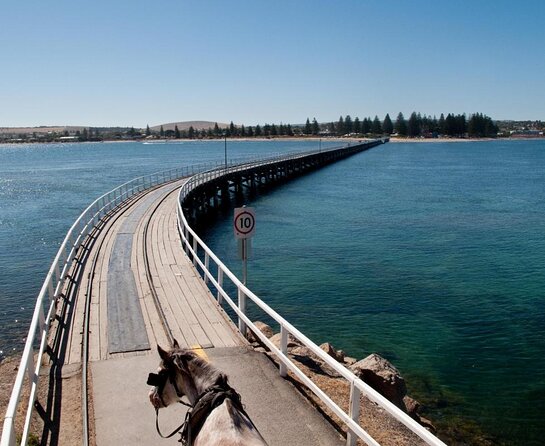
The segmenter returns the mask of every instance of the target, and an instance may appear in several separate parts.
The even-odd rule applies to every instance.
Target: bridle
[[[157,393],[164,407],[166,407],[162,394],[167,381],[170,381],[174,388],[177,396],[180,398],[178,402],[188,407],[193,407],[192,405],[182,400],[184,395],[180,390],[173,374],[169,369],[163,368],[157,373],[149,373],[147,381],[147,384],[158,388]],[[158,416],[159,408],[156,408],[156,429],[159,435],[163,438],[170,438],[181,430],[186,423],[188,417],[187,416],[183,423],[167,436],[163,435],[159,428]]]
[[[226,399],[230,399],[236,408],[245,415],[257,431],[257,429],[242,405],[240,395],[231,387],[225,381],[214,385],[208,388],[197,397],[194,406],[181,400],[184,394],[180,391],[172,371],[166,368],[161,370],[156,374],[151,372],[148,376],[147,384],[158,388],[159,396],[164,407],[167,407],[162,398],[162,392],[167,382],[170,381],[180,399],[178,402],[190,408],[187,412],[183,423],[168,435],[163,435],[159,429],[158,414],[160,409],[156,408],[156,429],[159,435],[163,438],[170,438],[180,431],[181,436],[180,441],[184,446],[192,446],[194,441],[207,418],[213,410],[222,404]]]
[[[177,396],[180,398],[180,403],[189,407],[191,407],[191,405],[181,400],[184,395],[179,388],[173,372],[172,372],[167,368],[163,368],[157,373],[149,373],[147,381],[147,384],[158,388],[158,393],[162,403],[166,408],[166,405],[162,397],[162,393],[167,382],[170,381],[174,388]]]

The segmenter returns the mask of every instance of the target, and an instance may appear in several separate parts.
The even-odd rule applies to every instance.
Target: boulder
[[[299,341],[292,336],[288,334],[288,341],[287,345],[288,349],[294,348],[302,345]],[[281,333],[277,333],[268,339],[278,348],[280,348],[281,340]]]
[[[403,402],[405,407],[405,411],[413,418],[417,420],[419,420],[419,413],[422,407],[420,403],[409,396],[407,395],[403,398]]]
[[[403,410],[405,410],[405,406],[403,399],[407,392],[405,381],[394,366],[388,361],[377,354],[372,354],[367,357],[353,364],[350,368],[357,376],[390,401]]]
[[[310,348],[303,346],[298,346],[290,350],[290,353],[293,359],[308,367],[312,372],[322,375],[327,375],[331,377],[340,377],[339,373],[329,366],[324,362],[316,355],[312,352]]]
[[[423,417],[419,416],[419,418],[417,421],[424,427],[433,434],[435,435],[437,434],[437,430],[430,420]]]
[[[327,342],[320,345],[320,348],[323,350],[330,356],[339,362],[344,362],[345,354],[342,350],[337,351],[330,343]]]
[[[260,321],[255,321],[254,324],[261,332],[264,335],[268,338],[271,338],[274,334],[274,332],[270,326]],[[259,342],[259,339],[254,334],[251,330],[247,329],[247,338],[249,342]]]
[[[345,364],[349,366],[350,366],[356,363],[357,361],[357,359],[352,357],[346,356],[345,355],[344,362]]]

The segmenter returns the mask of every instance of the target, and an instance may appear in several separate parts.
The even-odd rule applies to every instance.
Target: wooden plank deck
[[[75,310],[67,342],[65,364],[81,362],[84,306],[89,280],[92,280],[89,345],[89,360],[94,361],[143,354],[135,352],[111,353],[108,348],[108,313],[107,298],[110,260],[116,245],[117,235],[131,226],[135,227],[132,237],[132,250],[130,254],[130,271],[134,277],[146,332],[152,350],[156,344],[168,346],[168,329],[183,347],[191,348],[197,346],[205,348],[241,346],[245,342],[212,295],[181,248],[181,241],[177,230],[176,215],[177,190],[184,180],[164,186],[153,192],[156,198],[136,200],[108,221],[94,244],[85,267],[77,294],[74,300]],[[96,253],[97,258],[94,277],[90,278],[91,265]],[[146,252],[152,281],[151,286],[146,271]],[[136,225],[125,225],[133,216],[139,219]],[[164,328],[159,311],[163,312],[168,328]],[[153,296],[152,286],[158,300],[159,310]]]

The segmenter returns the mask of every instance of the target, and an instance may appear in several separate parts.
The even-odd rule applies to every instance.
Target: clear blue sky
[[[302,123],[309,117],[321,122],[337,120],[340,115],[383,117],[388,112],[394,118],[400,110],[407,116],[414,110],[427,114],[483,112],[496,119],[545,119],[545,1],[456,1],[259,1],[123,1],[7,0],[2,4],[0,22],[0,127],[42,125],[130,125],[138,127],[176,121],[201,120],[250,124],[279,122]]]

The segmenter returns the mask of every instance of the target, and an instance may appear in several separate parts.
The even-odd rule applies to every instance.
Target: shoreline
[[[298,142],[304,141],[319,142],[335,141],[346,142],[361,142],[374,139],[389,138],[389,142],[397,144],[416,143],[459,143],[505,141],[524,141],[541,140],[545,141],[545,136],[541,137],[517,137],[495,138],[453,138],[449,137],[427,138],[403,138],[383,136],[376,138],[346,137],[323,137],[311,136],[309,137],[288,137],[234,138],[227,138],[227,142],[273,142],[277,141]],[[213,141],[224,142],[225,138],[196,138],[194,139],[153,139],[149,140],[143,139],[119,140],[83,141],[77,141],[63,142],[59,141],[29,142],[17,142],[1,141],[0,146],[36,145],[71,144],[84,144],[99,143],[108,144],[137,143],[153,145],[154,144],[181,144],[187,142],[204,142]]]

